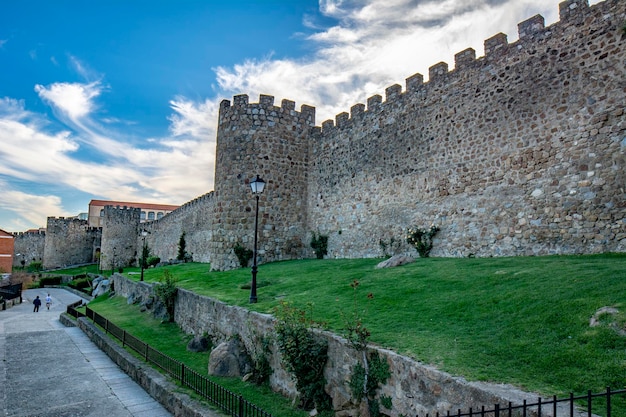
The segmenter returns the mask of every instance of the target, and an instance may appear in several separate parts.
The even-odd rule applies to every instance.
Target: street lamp
[[[113,251],[111,270],[111,277],[113,276],[115,267],[115,253],[116,247],[113,247]]]
[[[140,281],[144,281],[144,271],[146,259],[146,251],[147,253],[146,246],[146,237],[150,232],[143,230],[141,234],[143,242],[141,260],[140,262],[141,266],[141,274]]]
[[[250,298],[249,303],[257,303],[257,296],[256,292],[257,288],[257,283],[256,279],[257,271],[257,246],[258,224],[259,202],[259,196],[263,191],[265,186],[265,182],[257,174],[256,178],[250,183],[251,188],[253,193],[256,197],[256,207],[255,222],[254,243],[253,260],[252,273],[252,281]]]

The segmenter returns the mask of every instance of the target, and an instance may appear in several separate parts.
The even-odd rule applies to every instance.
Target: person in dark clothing
[[[40,296],[36,296],[35,300],[33,301],[34,307],[34,312],[38,312],[40,307],[42,303],[39,297]]]

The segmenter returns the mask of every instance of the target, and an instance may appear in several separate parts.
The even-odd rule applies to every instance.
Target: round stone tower
[[[256,200],[248,183],[258,175],[266,182],[265,191],[260,195],[259,210],[258,263],[302,257],[306,229],[307,174],[309,150],[308,137],[315,124],[315,108],[304,105],[297,112],[293,101],[283,100],[280,108],[274,105],[274,96],[261,95],[258,103],[248,103],[248,95],[234,96],[233,105],[227,99],[221,102],[217,138],[215,182],[215,195],[216,201],[212,229],[211,268],[216,271],[240,267],[233,250],[237,242],[249,249],[253,249]]]

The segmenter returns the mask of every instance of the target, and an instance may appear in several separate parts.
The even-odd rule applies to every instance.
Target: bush
[[[43,268],[42,262],[40,261],[32,261],[28,266],[28,271],[31,272],[38,272],[42,270]]]
[[[169,270],[165,269],[164,273],[160,283],[154,287],[154,292],[159,301],[165,305],[168,315],[169,321],[172,322],[174,321],[174,316],[175,302],[178,288],[176,286],[176,279],[172,275]]]
[[[39,287],[41,288],[45,286],[61,285],[62,278],[59,276],[56,276],[52,277],[43,277],[39,279]]]
[[[319,325],[312,320],[306,312],[297,308],[286,302],[281,302],[280,306],[274,309],[278,322],[276,326],[276,339],[285,367],[296,378],[296,387],[301,396],[300,408],[309,409],[315,407],[319,411],[331,409],[331,401],[324,389],[326,382],[323,373],[325,365],[328,359],[328,345],[326,341],[315,336],[311,328]]]
[[[429,229],[424,229],[417,227],[410,228],[407,233],[406,239],[408,243],[414,247],[418,252],[420,257],[424,258],[429,256],[430,251],[432,250],[433,244],[432,239],[437,233],[440,229],[437,225],[431,225]]]
[[[316,255],[317,259],[323,259],[324,255],[328,253],[327,249],[328,245],[328,236],[320,233],[316,234],[314,231],[311,238],[310,245],[313,249]]]
[[[160,257],[155,256],[151,256],[147,258],[146,262],[146,266],[148,267],[152,266],[156,266],[156,265],[161,262]]]
[[[80,279],[75,279],[72,281],[68,283],[68,286],[75,289],[80,290],[91,287],[91,282],[92,281],[87,278],[78,278]]]
[[[233,249],[237,257],[241,267],[244,268],[248,266],[250,260],[253,256],[253,251],[249,249],[244,247],[240,242],[237,242]]]

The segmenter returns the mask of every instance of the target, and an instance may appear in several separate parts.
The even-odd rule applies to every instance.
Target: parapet
[[[315,107],[303,104],[300,108],[299,112],[295,110],[295,102],[287,99],[282,99],[280,107],[274,106],[274,96],[261,94],[258,103],[249,103],[249,97],[245,94],[233,96],[232,107],[230,101],[225,99],[220,102],[219,119],[220,124],[225,119],[226,113],[230,116],[235,112],[244,114],[257,110],[262,109],[266,111],[274,111],[280,114],[303,118],[312,127],[315,123]]]
[[[533,42],[535,37],[540,34],[548,36],[553,31],[545,27],[545,18],[538,14],[518,24],[518,30],[519,40],[512,44],[508,44],[507,35],[503,33],[499,33],[489,38],[484,41],[484,57],[477,59],[475,49],[468,48],[454,55],[455,67],[451,72],[446,62],[439,62],[429,68],[429,80],[425,84],[422,74],[416,73],[406,79],[406,91],[402,93],[402,88],[399,84],[395,84],[385,89],[385,103],[389,103],[402,98],[404,94],[417,92],[422,90],[432,83],[448,83],[449,75],[453,73],[457,74],[469,68],[473,67],[475,63],[484,60],[494,61],[516,49],[510,46],[515,45],[523,45],[528,42]],[[349,117],[347,112],[339,113],[334,120],[326,120],[321,125],[322,134],[337,128],[348,127],[353,119],[361,119],[382,105],[382,97],[378,94],[367,99],[367,109],[360,103],[351,107]],[[592,15],[589,10],[595,7],[601,7],[602,3],[590,7],[587,0],[567,0],[559,3],[559,11],[560,21],[555,23],[551,28],[567,25],[580,25],[584,23],[586,18]],[[613,2],[621,0],[605,0],[605,2]]]

